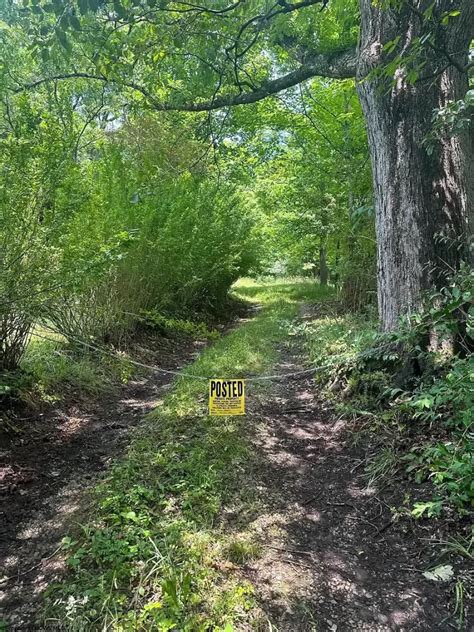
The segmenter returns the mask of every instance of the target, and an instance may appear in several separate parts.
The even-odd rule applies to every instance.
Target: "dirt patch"
[[[261,611],[262,629],[276,629],[280,632],[309,631],[425,631],[458,629],[453,607],[454,583],[440,584],[425,579],[422,572],[440,563],[440,548],[426,544],[443,535],[436,521],[415,522],[409,518],[394,519],[390,508],[402,506],[405,489],[395,482],[381,489],[368,486],[363,472],[364,446],[353,447],[353,422],[337,417],[317,398],[317,388],[312,379],[299,376],[294,378],[276,382],[254,407],[249,423],[257,428],[253,439],[257,461],[253,479],[246,484],[258,489],[258,498],[253,507],[253,516],[229,513],[225,519],[231,529],[244,531],[262,544],[263,556],[242,567],[243,576],[254,584]],[[292,349],[282,345],[280,362],[276,372],[285,373],[299,370],[304,361],[296,340]],[[461,558],[458,568],[454,562],[456,574],[467,572]],[[463,603],[468,617],[467,594]],[[470,629],[466,620],[463,629]]]
[[[28,418],[16,423],[20,431],[14,434],[4,434],[0,439],[0,629],[2,618],[7,621],[11,630],[36,630],[35,618],[41,594],[48,585],[59,577],[64,570],[64,560],[58,549],[65,534],[74,523],[80,523],[88,504],[86,492],[125,449],[130,439],[130,434],[146,413],[154,408],[170,387],[173,375],[149,372],[97,401],[86,401],[78,395],[76,404],[69,402],[46,413]],[[130,351],[130,356],[167,369],[179,369],[194,359],[204,344],[190,339],[180,341],[148,337],[139,341]]]

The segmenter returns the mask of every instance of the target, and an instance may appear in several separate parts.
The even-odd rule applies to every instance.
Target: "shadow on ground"
[[[245,484],[256,486],[258,497],[250,513],[228,512],[224,519],[226,527],[255,538],[262,544],[263,556],[242,567],[242,575],[254,584],[264,623],[262,629],[275,629],[282,632],[371,630],[427,631],[456,629],[449,588],[426,580],[421,573],[436,561],[421,539],[429,535],[423,527],[407,519],[393,523],[390,506],[401,506],[403,499],[399,490],[368,488],[363,474],[363,446],[353,448],[350,423],[325,410],[316,396],[317,388],[311,379],[300,377],[274,382],[271,390],[259,395],[248,424],[254,430],[255,462],[254,478]],[[287,373],[302,367],[297,351],[282,350],[278,373]]]

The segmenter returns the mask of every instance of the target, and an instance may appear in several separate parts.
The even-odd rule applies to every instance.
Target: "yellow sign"
[[[221,416],[232,415],[245,415],[245,382],[241,379],[211,379],[209,385],[209,414]]]

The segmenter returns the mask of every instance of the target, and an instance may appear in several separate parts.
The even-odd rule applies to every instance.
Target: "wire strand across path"
[[[342,361],[349,361],[351,358],[345,354],[340,354],[333,357],[333,361],[322,365],[313,365],[307,368],[283,374],[274,374],[258,376],[246,376],[239,378],[251,382],[281,380],[301,375],[306,375],[332,368]],[[204,381],[208,381],[212,379],[216,379],[216,376],[205,376],[173,370],[166,369],[127,358],[126,362],[138,367],[146,369],[150,371],[171,375],[182,378]],[[103,347],[100,347],[75,337],[67,336],[70,340],[100,354],[105,354],[118,360],[125,361],[120,355]],[[382,350],[388,347],[392,343],[387,343],[373,349],[373,352]],[[59,331],[47,326],[43,326],[54,334],[63,335]],[[35,333],[36,336],[48,340],[52,339]]]

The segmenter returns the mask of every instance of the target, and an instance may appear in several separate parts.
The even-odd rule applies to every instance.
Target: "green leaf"
[[[81,15],[85,15],[88,11],[89,9],[89,5],[88,0],[78,0],[78,3],[79,11]]]
[[[69,53],[72,51],[72,47],[64,31],[58,28],[56,32],[57,37],[60,43],[67,52]]]
[[[154,610],[161,609],[162,607],[162,603],[158,601],[154,601],[149,603],[144,606],[144,612],[150,612]]]
[[[424,397],[416,400],[413,404],[416,407],[422,409],[430,409],[433,404],[433,399],[429,397]]]
[[[419,76],[419,71],[415,69],[411,69],[407,74],[407,82],[411,84],[414,84],[417,80]]]
[[[423,13],[426,20],[430,20],[432,17],[435,4],[435,2],[433,2]]]
[[[118,0],[115,0],[113,4],[115,13],[121,18],[126,18],[128,14],[126,9],[123,6]]]
[[[400,34],[398,36],[386,43],[383,48],[385,52],[389,54],[393,52],[397,46],[401,38]]]
[[[177,587],[175,579],[167,579],[162,582],[162,589],[165,594],[169,597],[175,606],[179,606],[179,603],[177,593]]]

